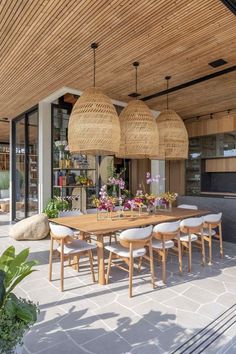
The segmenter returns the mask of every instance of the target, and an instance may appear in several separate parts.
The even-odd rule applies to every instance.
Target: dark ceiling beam
[[[236,15],[236,0],[220,0],[232,13]]]
[[[222,75],[224,75],[231,72],[236,71],[236,65],[235,65],[233,66],[232,66],[223,70],[209,74],[205,76],[192,80],[168,89],[150,95],[145,97],[141,98],[141,100],[146,101],[165,95],[172,92],[178,91],[183,89],[211,79],[213,79]]]

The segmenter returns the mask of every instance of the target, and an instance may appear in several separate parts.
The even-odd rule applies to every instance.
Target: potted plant
[[[7,354],[20,353],[22,350],[23,336],[36,321],[38,312],[38,306],[28,299],[18,298],[13,292],[16,286],[26,277],[34,271],[32,268],[37,263],[34,261],[27,261],[29,253],[29,249],[25,249],[16,255],[14,246],[10,246],[0,257],[0,354]]]
[[[49,200],[46,206],[43,211],[47,216],[49,219],[52,218],[57,218],[60,210],[61,211],[68,210],[69,208],[69,202],[64,198],[60,197],[56,197],[50,200]]]

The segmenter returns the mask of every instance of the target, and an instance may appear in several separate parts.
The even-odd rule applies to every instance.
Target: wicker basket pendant
[[[159,133],[159,137],[160,155],[162,155],[165,160],[179,160],[188,158],[188,145],[189,143],[188,138],[188,134],[184,123],[180,116],[176,112],[169,109],[162,112],[157,118],[157,126]]]
[[[140,158],[148,158],[153,155],[157,155],[159,143],[158,138],[157,126],[148,106],[144,102],[139,100],[135,100],[128,103],[124,110],[120,113],[121,139],[120,148],[119,152],[116,156],[118,157],[139,159]]]
[[[82,96],[77,101],[74,106],[70,117],[68,131],[68,136],[69,148],[71,153],[76,153],[96,155],[113,155],[118,153],[120,144],[120,127],[119,118],[115,109],[110,99],[105,95],[96,87],[86,89]]]

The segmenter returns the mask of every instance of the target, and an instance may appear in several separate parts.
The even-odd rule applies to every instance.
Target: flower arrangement
[[[109,184],[112,185],[118,186],[120,190],[124,190],[125,186],[125,181],[121,178],[110,177],[108,180]]]
[[[151,176],[150,172],[147,172],[146,175],[146,183],[149,184],[154,183],[152,182],[159,183],[160,179],[160,175],[156,175],[155,177],[151,177]]]
[[[110,212],[114,210],[114,207],[117,200],[117,198],[112,197],[108,195],[107,190],[107,186],[105,185],[103,186],[102,186],[99,193],[100,197],[101,198],[96,198],[96,196],[93,200],[93,204],[98,210],[99,211],[106,211]]]
[[[65,140],[59,140],[55,142],[55,146],[61,151],[67,150],[65,149],[67,148],[68,150],[66,151],[69,151],[68,145],[67,141]]]
[[[172,204],[177,198],[178,194],[177,193],[169,192],[170,191],[167,192],[162,194],[161,199],[163,199],[165,202],[170,203]]]

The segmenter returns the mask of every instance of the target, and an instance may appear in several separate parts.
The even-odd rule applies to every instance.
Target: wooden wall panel
[[[151,160],[147,159],[134,159],[136,160],[131,160],[131,174],[130,172],[131,178],[131,192],[135,195],[136,191],[141,189],[144,192],[149,192],[151,187],[146,184],[146,174],[147,172],[151,172]]]
[[[216,118],[208,119],[201,119],[197,121],[187,122],[189,121],[185,122],[189,137],[205,136],[206,135],[221,133],[230,132],[236,131],[236,111],[235,113],[231,113],[222,115],[218,115]]]
[[[236,157],[231,157],[233,158],[228,158],[210,159],[206,160],[206,172],[236,172]]]
[[[185,193],[185,161],[166,161],[165,168],[166,186],[165,184],[166,191],[176,192],[180,195],[184,195]]]

